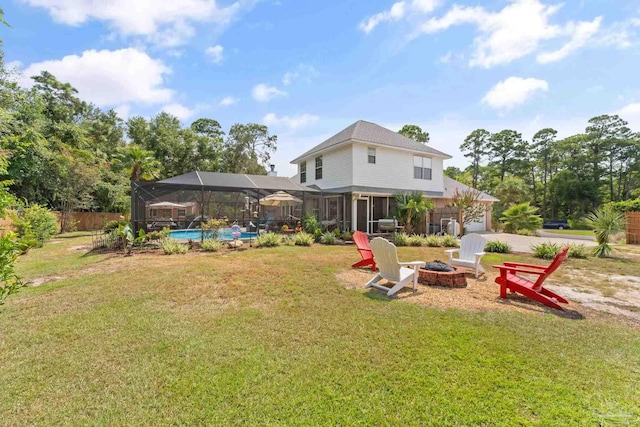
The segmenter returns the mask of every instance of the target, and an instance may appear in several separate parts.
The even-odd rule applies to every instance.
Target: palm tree
[[[115,158],[116,165],[126,171],[130,176],[131,181],[150,180],[158,177],[160,166],[160,162],[154,158],[153,152],[146,150],[136,144],[132,144],[122,148]]]
[[[591,213],[587,217],[587,224],[593,228],[596,234],[596,240],[598,244],[594,250],[594,256],[601,257],[608,257],[612,251],[609,241],[612,235],[623,230],[625,223],[623,214],[613,209],[612,205],[605,205],[605,206]]]
[[[394,195],[396,201],[396,211],[399,217],[405,221],[405,229],[409,234],[413,229],[416,221],[435,206],[431,199],[425,199],[423,193],[419,191],[415,191],[412,194],[398,193]]]

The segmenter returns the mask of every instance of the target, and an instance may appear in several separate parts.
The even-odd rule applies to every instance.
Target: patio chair
[[[352,265],[352,268],[356,268],[371,265],[372,271],[376,271],[376,265],[372,251],[369,242],[367,235],[364,233],[359,231],[355,231],[352,236],[352,239],[362,259]]]
[[[417,290],[418,270],[424,263],[423,261],[403,262],[399,262],[397,256],[397,250],[396,246],[384,238],[376,237],[370,242],[371,249],[377,261],[379,272],[366,284],[365,289],[372,287],[385,291],[387,296],[392,296],[413,281],[413,291]],[[382,279],[396,283],[391,288],[377,284]]]
[[[485,254],[484,250],[486,245],[486,239],[478,234],[469,234],[462,237],[459,249],[453,249],[445,250],[445,252],[449,257],[449,264],[470,268],[474,269],[476,280],[478,277],[480,272],[486,272],[480,263],[481,258]],[[458,253],[460,255],[456,258],[452,257],[454,253]]]
[[[495,265],[492,267],[500,269],[500,274],[494,281],[500,285],[500,298],[507,298],[507,289],[515,293],[519,293],[527,297],[542,303],[547,306],[560,310],[564,309],[557,303],[569,303],[566,299],[555,293],[543,287],[544,282],[562,263],[566,259],[569,248],[567,245],[559,252],[549,266],[544,266],[512,262],[504,262],[504,265]],[[516,274],[517,273],[532,275],[539,276],[535,282],[529,279]]]

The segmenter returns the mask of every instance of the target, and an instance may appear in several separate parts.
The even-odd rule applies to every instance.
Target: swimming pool
[[[188,240],[189,239],[196,240],[200,240],[201,236],[202,230],[198,229],[185,229],[181,230],[174,230],[169,233],[171,238]],[[219,230],[218,239],[223,240],[232,240],[233,238],[231,228],[224,228]],[[257,233],[253,232],[241,232],[240,239],[253,239],[257,237]],[[208,233],[211,232],[204,231],[204,237],[208,239]]]

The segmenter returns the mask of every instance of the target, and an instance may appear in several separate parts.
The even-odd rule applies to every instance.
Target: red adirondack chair
[[[566,299],[542,286],[547,277],[553,273],[562,263],[566,259],[569,247],[567,246],[562,249],[556,256],[549,266],[544,266],[511,262],[504,262],[504,265],[492,265],[500,270],[500,275],[494,281],[500,285],[500,295],[503,299],[507,297],[507,290],[518,293],[556,309],[564,310],[558,303],[569,303]],[[521,273],[539,276],[535,282],[529,279],[516,274],[517,273]]]
[[[361,267],[371,265],[372,271],[376,271],[376,264],[374,260],[373,253],[371,249],[367,235],[364,233],[359,231],[355,231],[352,236],[353,241],[356,246],[358,251],[362,258],[362,260],[352,265],[353,268]]]

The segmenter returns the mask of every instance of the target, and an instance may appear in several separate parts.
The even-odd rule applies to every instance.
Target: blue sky
[[[162,110],[175,114],[186,124],[200,117],[213,117],[226,129],[236,122],[265,123],[279,138],[278,151],[272,158],[281,176],[296,173],[289,161],[360,118],[397,130],[405,123],[418,124],[431,133],[431,145],[454,156],[446,165],[465,167],[467,163],[457,150],[464,137],[479,126],[493,132],[508,128],[519,130],[528,139],[540,128],[555,127],[563,137],[583,130],[590,116],[617,112],[640,132],[640,87],[637,76],[640,68],[640,3],[636,0],[512,0],[467,1],[421,0],[294,1],[290,0],[178,0],[164,1],[122,0],[10,0],[2,6],[12,29],[0,29],[7,62],[27,76],[46,69],[79,89],[81,97],[104,108],[115,108],[122,116],[141,115],[149,117]]]

